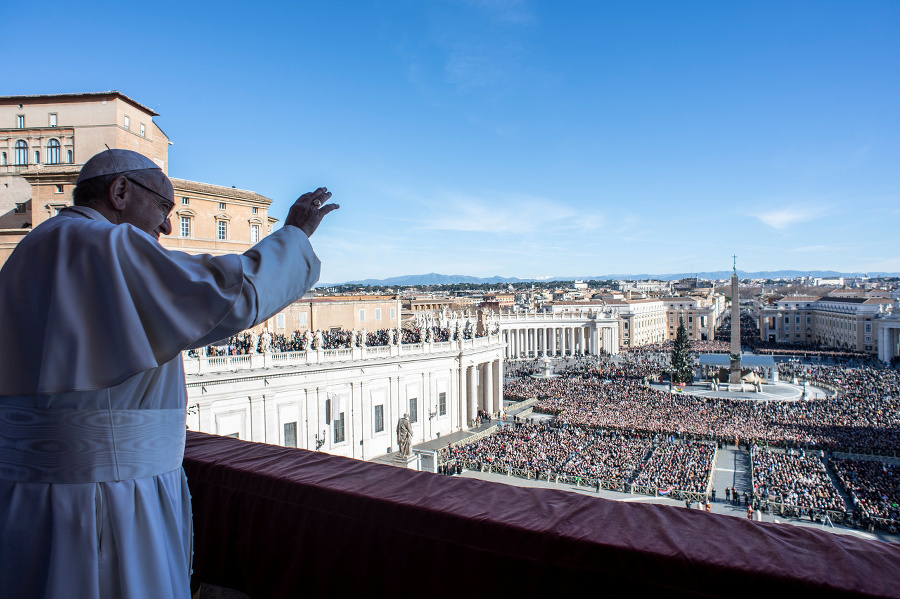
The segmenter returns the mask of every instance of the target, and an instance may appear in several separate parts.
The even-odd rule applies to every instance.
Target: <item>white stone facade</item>
[[[332,454],[361,459],[370,459],[397,449],[396,425],[403,413],[411,413],[414,445],[468,428],[480,409],[495,414],[502,408],[503,387],[502,380],[504,346],[498,334],[481,338],[439,343],[283,353],[184,359],[188,391],[188,427],[192,430],[237,437],[246,440],[324,451]]]

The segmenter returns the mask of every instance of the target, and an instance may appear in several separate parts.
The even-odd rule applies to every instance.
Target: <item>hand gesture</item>
[[[301,229],[310,237],[315,232],[325,215],[339,208],[338,204],[324,205],[332,195],[326,188],[322,187],[314,191],[301,195],[290,210],[284,225],[290,225]]]

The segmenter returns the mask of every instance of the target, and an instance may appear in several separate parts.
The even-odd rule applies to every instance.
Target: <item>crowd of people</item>
[[[461,335],[464,340],[480,336],[472,330],[451,330],[451,328],[434,326],[429,330],[418,327],[404,327],[399,329],[381,329],[373,331],[357,331],[340,329],[309,331],[308,340],[305,332],[295,331],[291,335],[262,333],[262,335],[246,332],[233,336],[218,344],[208,346],[205,350],[205,356],[244,355],[268,351],[275,352],[290,352],[321,349],[326,350],[366,346],[373,347],[396,344],[398,338],[403,345],[422,343],[427,340],[432,342],[456,341]]]
[[[709,483],[715,455],[715,445],[708,443],[686,441],[681,443],[670,441],[656,445],[651,455],[635,480],[636,485],[655,487],[665,490],[675,489],[697,493],[706,493]]]
[[[554,416],[552,432],[571,440],[567,446],[553,450],[556,437],[532,436],[515,447],[518,453],[527,454],[532,443],[541,456],[562,456],[557,464],[540,463],[540,467],[563,474],[603,480],[631,479],[635,485],[703,492],[709,480],[714,442],[754,447],[752,500],[754,505],[783,504],[792,513],[819,517],[827,510],[846,513],[847,522],[863,522],[867,518],[900,521],[900,470],[889,464],[856,460],[833,460],[834,471],[853,502],[851,511],[828,474],[822,457],[825,451],[893,455],[900,446],[900,374],[895,370],[869,366],[791,364],[790,372],[809,382],[838,392],[827,399],[767,402],[725,399],[653,390],[646,382],[660,372],[660,347],[629,352],[623,357],[586,360],[560,364],[554,379],[524,377],[506,382],[505,395],[508,399],[538,398],[534,411]],[[470,459],[487,459],[481,448],[490,448],[490,437],[467,449]],[[677,437],[681,442],[658,441]],[[644,451],[643,462],[635,457]]]
[[[777,356],[789,356],[807,359],[811,358],[828,359],[840,363],[852,361],[863,362],[870,362],[874,360],[872,355],[862,352],[858,352],[843,350],[838,350],[824,349],[801,344],[791,345],[772,343],[761,343],[754,345],[754,352],[758,354],[763,354]]]
[[[755,496],[768,501],[797,507],[803,510],[831,510],[841,512],[846,511],[846,506],[839,492],[832,482],[820,457],[803,451],[782,453],[754,446],[751,451],[752,481]]]
[[[850,495],[854,510],[859,517],[867,519],[878,518],[900,522],[900,470],[898,465],[890,463],[844,458],[831,458],[829,463],[844,487]]]
[[[893,453],[900,444],[900,377],[895,370],[865,368],[861,369],[817,366],[808,368],[805,373],[808,380],[840,388],[842,392],[826,401],[762,402],[715,398],[653,390],[638,378],[616,377],[614,369],[591,376],[569,376],[550,379],[525,379],[508,382],[505,391],[506,396],[523,399],[536,397],[535,411],[556,416],[561,424],[591,428],[605,428],[668,435],[689,435],[723,442],[747,444],[754,442],[777,446],[879,454]],[[633,366],[619,369],[640,376],[645,370]]]
[[[638,484],[666,491],[675,489],[699,493],[705,492],[709,482],[715,448],[709,443],[685,442],[639,434],[630,435],[615,431],[593,431],[576,427],[552,427],[545,423],[502,427],[498,432],[468,444],[452,446],[448,455],[449,462],[489,467],[502,472],[509,470],[522,471],[531,476],[566,476],[588,486],[596,485],[600,481],[609,484]]]

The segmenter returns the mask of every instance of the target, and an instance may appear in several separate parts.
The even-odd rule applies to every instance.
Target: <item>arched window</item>
[[[71,150],[67,150],[67,161],[70,165],[71,164],[74,162],[73,155],[73,151]]]
[[[48,164],[60,164],[60,145],[59,141],[55,139],[51,139],[48,144]]]
[[[18,140],[15,145],[15,165],[28,165],[28,147],[27,143],[23,140]]]
[[[1,154],[0,152],[0,166],[6,166],[7,162],[7,156],[6,152],[2,152]]]

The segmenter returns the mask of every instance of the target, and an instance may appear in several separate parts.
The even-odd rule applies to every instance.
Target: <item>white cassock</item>
[[[131,225],[114,225],[90,208],[75,207],[45,222],[22,240],[0,273],[0,593],[8,597],[188,598],[192,539],[190,496],[181,465],[185,443],[186,395],[181,350],[202,347],[258,324],[304,294],[318,280],[320,264],[302,230],[286,225],[242,255],[198,256],[163,249],[155,239]]]

